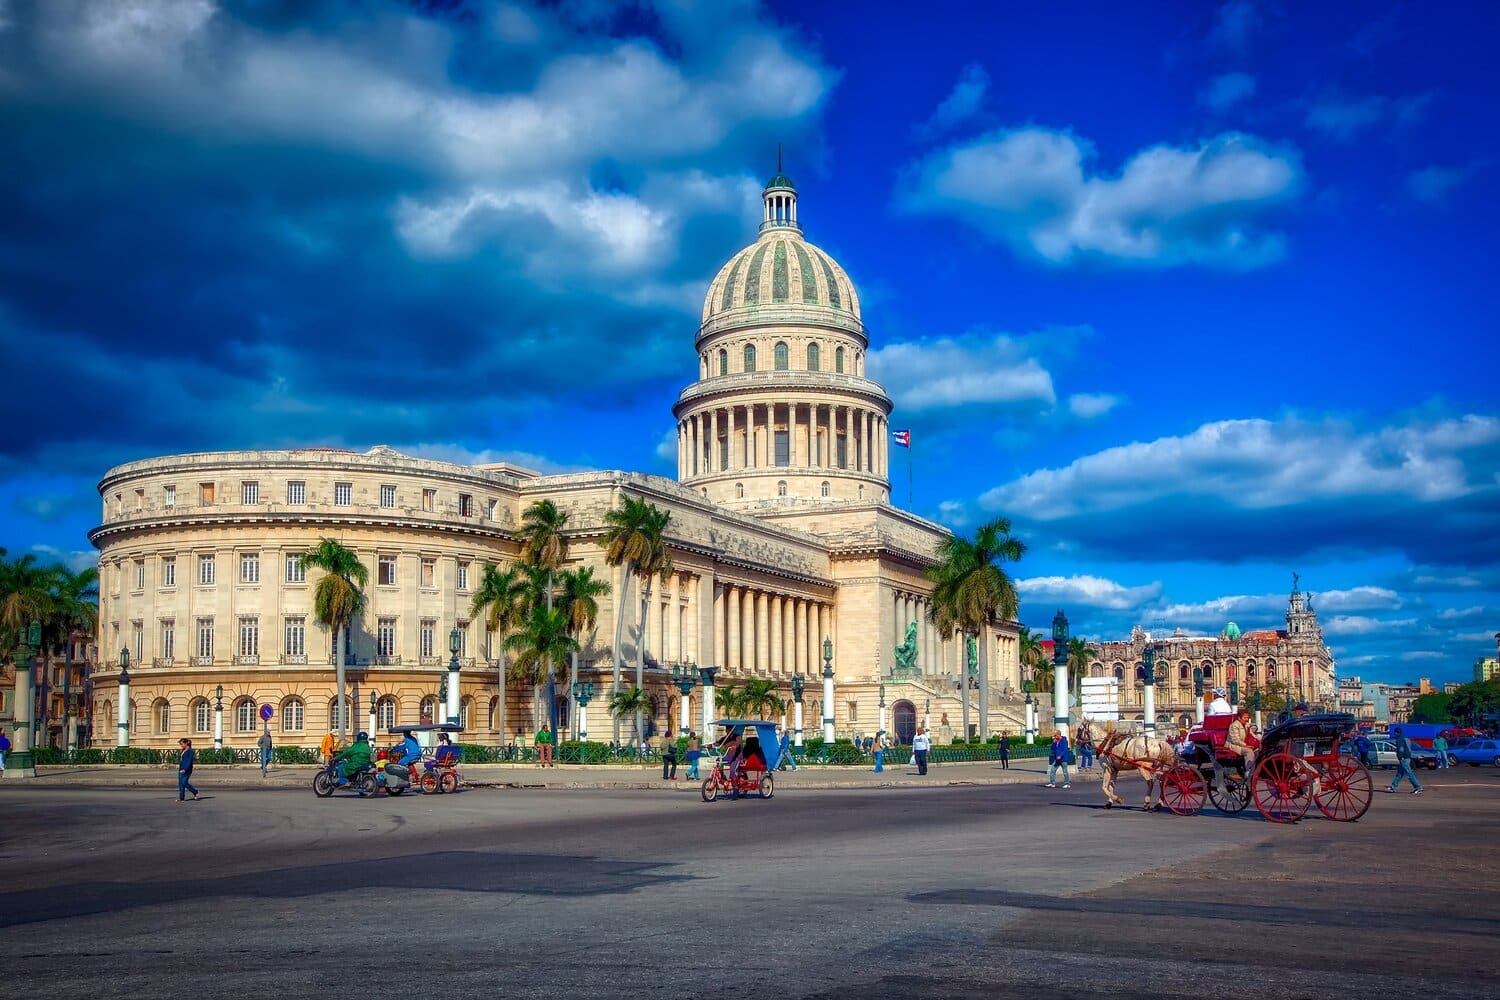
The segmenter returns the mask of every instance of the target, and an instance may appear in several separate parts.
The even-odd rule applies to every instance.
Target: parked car
[[[1376,759],[1376,767],[1394,769],[1397,763],[1395,743],[1387,740],[1372,740]],[[1411,749],[1412,768],[1437,769],[1439,761],[1435,751],[1412,744]],[[1342,752],[1357,756],[1353,743],[1346,741],[1341,747]]]
[[[1476,767],[1486,763],[1500,766],[1500,741],[1488,739],[1478,739],[1464,742],[1463,744],[1452,748],[1448,751],[1449,764],[1466,763]]]

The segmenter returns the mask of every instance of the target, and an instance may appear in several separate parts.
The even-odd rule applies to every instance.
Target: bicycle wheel
[[[717,781],[712,776],[702,782],[701,793],[704,802],[714,802],[718,796],[719,788]]]
[[[1350,822],[1358,819],[1368,810],[1372,799],[1372,780],[1367,770],[1355,759],[1349,756],[1340,756],[1326,767],[1313,798],[1322,812],[1332,820]]]

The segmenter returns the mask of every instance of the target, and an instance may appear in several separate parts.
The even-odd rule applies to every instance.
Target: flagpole
[[[909,442],[907,446],[908,456],[908,510],[915,513],[913,494],[913,462],[912,447]]]

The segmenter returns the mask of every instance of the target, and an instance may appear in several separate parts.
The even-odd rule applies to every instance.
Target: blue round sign
[[[274,712],[272,706],[268,704],[260,706],[259,714],[261,719],[268,722],[272,719]]]

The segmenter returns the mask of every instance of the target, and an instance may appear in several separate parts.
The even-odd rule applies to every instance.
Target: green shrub
[[[135,747],[114,747],[106,751],[105,758],[108,763],[119,764],[150,765],[176,762],[178,756],[176,751],[165,752],[147,748]]]
[[[286,764],[313,764],[318,763],[318,755],[317,750],[293,746],[273,746],[272,758],[275,763]]]
[[[198,750],[196,760],[198,764],[232,764],[237,763],[238,759],[234,750],[228,747],[216,748],[210,746]]]

